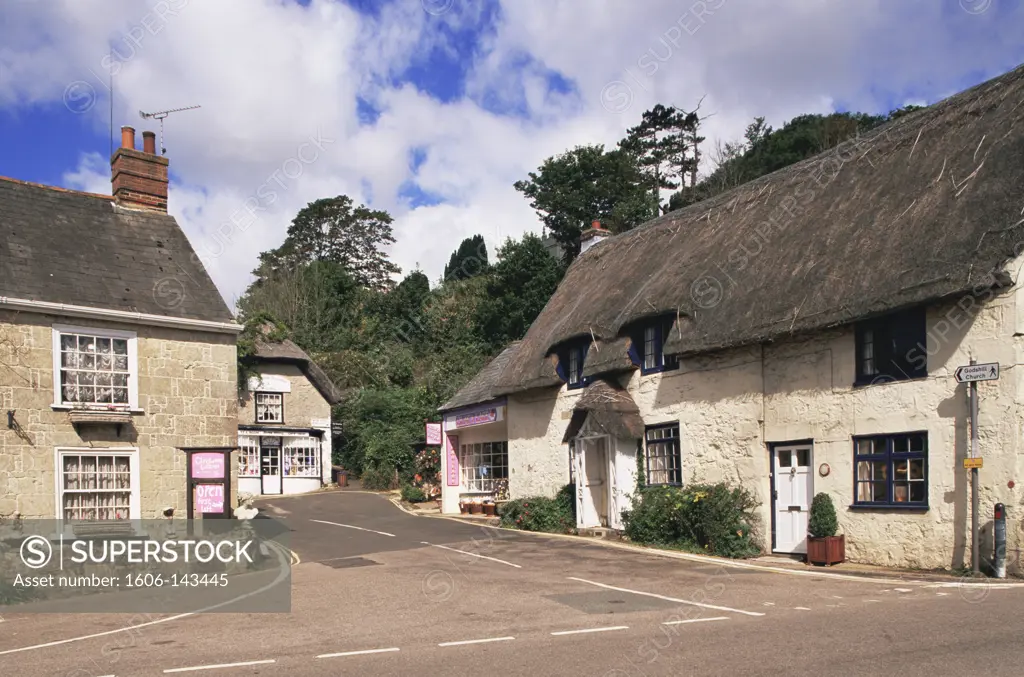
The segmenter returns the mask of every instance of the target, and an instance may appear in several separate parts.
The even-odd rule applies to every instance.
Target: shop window
[[[910,310],[856,324],[856,385],[863,385],[927,377],[926,316],[924,307]]]
[[[59,497],[62,519],[72,521],[99,521],[126,520],[138,518],[134,506],[138,506],[138,488],[133,466],[138,461],[133,452],[115,453],[86,453],[75,451],[59,453],[60,472]]]
[[[682,485],[682,472],[679,423],[666,424],[668,425],[648,426],[645,436],[646,444],[646,482],[648,486],[661,485]]]
[[[283,476],[288,477],[309,477],[316,478],[321,476],[321,465],[320,442],[317,438],[309,437],[285,437],[283,448]]]
[[[259,439],[258,437],[240,435],[238,439],[239,448],[238,463],[238,477],[260,477],[260,471],[259,460],[260,456]]]
[[[255,392],[254,399],[256,414],[255,423],[283,423],[283,393]]]
[[[499,480],[508,480],[508,461],[507,442],[502,441],[461,445],[460,464],[463,484],[467,492],[493,492],[497,491]]]
[[[854,460],[855,506],[893,508],[891,507],[928,508],[927,457],[927,432],[918,432],[894,435],[854,437]]]

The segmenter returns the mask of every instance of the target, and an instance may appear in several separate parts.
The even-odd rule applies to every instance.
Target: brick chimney
[[[599,221],[594,220],[589,228],[582,232],[580,238],[580,253],[582,254],[590,248],[611,235],[610,231],[602,227]]]
[[[127,208],[148,210],[166,213],[168,194],[168,160],[156,154],[155,133],[149,131],[143,132],[143,152],[135,149],[135,128],[128,126],[122,126],[122,146],[116,150],[111,160],[113,195],[117,204]]]

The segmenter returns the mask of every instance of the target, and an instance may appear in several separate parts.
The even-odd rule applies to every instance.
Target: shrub
[[[361,483],[363,488],[373,491],[385,491],[397,488],[399,484],[397,471],[392,469],[378,468],[371,468],[364,471],[361,476]]]
[[[575,520],[569,507],[560,492],[559,497],[554,499],[539,496],[513,500],[502,505],[500,509],[500,524],[505,527],[529,531],[556,533],[569,533],[575,528]]]
[[[723,556],[737,558],[753,556],[761,552],[752,534],[757,502],[745,488],[732,488],[724,483],[707,485],[695,485],[688,487],[653,487],[642,490],[633,499],[631,509],[623,513],[625,535],[633,542],[693,550]]]
[[[567,511],[571,516],[572,524],[575,525],[577,517],[576,512],[576,496],[575,492],[576,488],[575,484],[566,484],[556,495],[556,499]]]
[[[808,529],[811,536],[818,537],[824,537],[835,536],[838,528],[837,514],[831,497],[827,494],[822,492],[814,496],[810,510]]]
[[[412,503],[420,503],[426,501],[428,497],[424,491],[421,488],[406,484],[401,489],[401,496],[403,500]]]

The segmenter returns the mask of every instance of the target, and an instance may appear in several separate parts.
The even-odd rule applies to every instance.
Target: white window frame
[[[284,393],[280,392],[268,392],[258,391],[253,393],[254,422],[256,425],[269,424],[284,424],[284,416],[285,402]],[[277,420],[260,420],[260,398],[266,398],[269,397],[275,397],[279,398],[278,404],[280,415]]]
[[[322,475],[322,447],[321,442],[318,438],[311,436],[292,436],[284,435],[282,441],[281,477],[285,478],[320,479]],[[293,473],[292,459],[297,451],[299,456],[305,460],[312,459],[312,464],[303,464],[306,470],[303,474]]]
[[[69,410],[80,408],[105,411],[110,409],[139,411],[138,396],[138,345],[137,332],[93,327],[53,324],[52,329],[53,400],[52,408]],[[61,384],[61,334],[83,334],[106,338],[127,340],[129,377],[128,378],[128,405],[64,403]]]
[[[129,520],[136,520],[141,519],[140,482],[140,456],[139,447],[55,447],[54,462],[55,515],[57,520],[62,523],[66,521],[64,517],[63,498],[64,489],[63,482],[63,457],[68,456],[91,455],[121,456],[128,457],[130,465],[130,477]]]
[[[460,444],[459,461],[462,487],[466,493],[494,493],[497,489],[497,482],[503,479],[507,480],[509,475],[508,441],[489,441],[487,442],[466,443]],[[492,459],[501,457],[501,452],[493,452],[493,445],[502,445],[504,450],[504,464],[486,464],[479,462],[485,458]],[[503,469],[505,477],[499,477],[499,473],[492,473],[495,468]],[[491,445],[491,450],[484,452],[484,445]],[[488,468],[489,472],[485,474],[480,471],[484,467]],[[475,464],[467,465],[466,460],[473,460]]]
[[[239,454],[238,477],[243,478],[261,478],[260,453],[260,444],[258,436],[239,434],[238,438]],[[245,460],[243,464],[243,457]]]

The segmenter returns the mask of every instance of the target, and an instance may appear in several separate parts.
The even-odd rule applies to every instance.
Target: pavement
[[[510,531],[449,519],[408,514],[380,495],[347,490],[260,501],[264,514],[287,524],[294,556],[291,613],[235,614],[56,615],[6,613],[0,625],[0,675],[83,677],[183,674],[224,675],[554,675],[765,675],[786,674],[1019,675],[1024,618],[1024,586],[986,586],[927,580],[832,575],[828,572],[680,557],[587,541]]]

